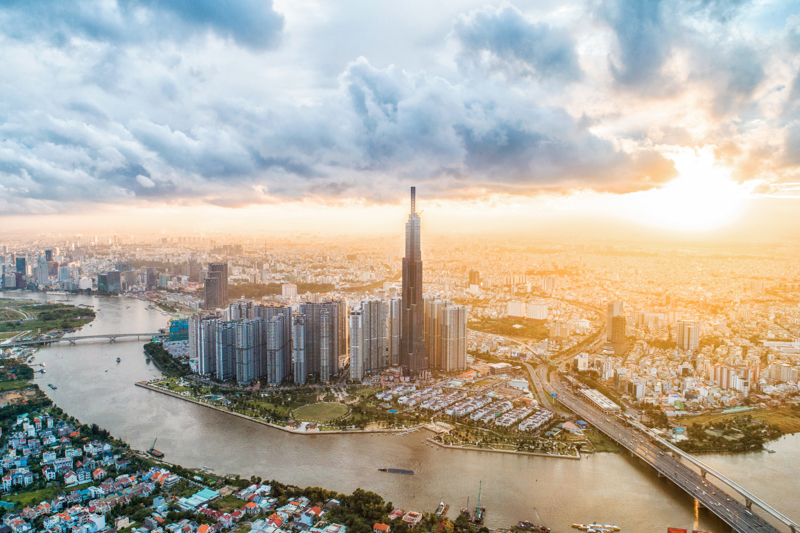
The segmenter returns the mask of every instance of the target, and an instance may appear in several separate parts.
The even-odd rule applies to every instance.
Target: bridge
[[[72,345],[81,340],[100,339],[107,339],[112,343],[121,339],[134,340],[151,339],[155,337],[161,337],[167,335],[159,331],[154,333],[120,333],[72,336],[68,337],[65,336],[53,338],[28,340],[12,342],[5,344],[0,344],[0,348],[8,348],[39,345],[38,346],[67,342]]]
[[[554,383],[543,386],[548,392],[556,394],[556,400],[655,469],[660,477],[666,477],[691,496],[701,505],[712,512],[736,532],[747,533],[782,533],[780,530],[753,511],[754,504],[793,533],[800,533],[799,525],[730,479],[663,439],[650,429],[634,421],[629,425],[614,416],[604,413],[564,388]],[[719,486],[709,481],[709,477],[714,478],[739,495],[739,499],[733,497]],[[537,385],[542,386],[539,376],[535,377],[531,367],[527,367]]]

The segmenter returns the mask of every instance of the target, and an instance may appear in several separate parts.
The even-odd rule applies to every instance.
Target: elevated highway
[[[684,452],[671,444],[646,427],[634,422],[632,426],[614,416],[602,412],[566,388],[554,383],[542,383],[529,366],[530,377],[552,394],[556,394],[556,400],[655,469],[659,475],[669,479],[737,532],[746,533],[780,533],[784,531],[800,533],[799,525],[747,490],[691,455]],[[785,528],[779,529],[752,510],[755,505]],[[713,478],[725,484],[738,498],[708,479]]]

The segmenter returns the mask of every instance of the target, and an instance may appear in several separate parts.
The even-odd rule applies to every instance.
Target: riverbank
[[[507,450],[500,450],[489,448],[481,448],[452,445],[448,445],[438,442],[431,438],[426,438],[427,441],[442,448],[464,450],[470,451],[487,452],[509,454],[534,456],[561,459],[581,460],[580,452],[576,450],[577,456],[573,456],[558,454],[550,454],[531,452],[526,452]]]
[[[406,428],[385,428],[342,430],[308,430],[306,423],[302,423],[300,428],[292,428],[275,424],[265,420],[245,415],[217,406],[202,402],[190,397],[143,382],[136,382],[136,386],[182,400],[243,419],[296,435],[338,435],[347,434],[352,435],[386,433],[403,434],[423,429],[437,433],[441,431],[428,425],[423,425]],[[581,460],[580,452],[576,450],[577,456],[573,456],[561,454],[552,454],[506,450],[500,450],[488,448],[475,448],[463,446],[441,444],[427,437],[427,441],[433,443],[442,448],[467,450],[472,451],[483,451],[508,454],[525,455],[554,458],[574,459]]]
[[[301,428],[291,428],[272,423],[265,420],[252,417],[233,411],[224,408],[199,401],[193,398],[184,396],[180,394],[157,387],[145,382],[135,382],[136,386],[182,400],[217,411],[234,416],[289,433],[297,435],[330,435],[353,434],[390,433],[405,433],[422,429],[433,430],[426,425],[407,428],[374,428],[370,429],[336,430],[305,430],[308,426],[301,422]]]

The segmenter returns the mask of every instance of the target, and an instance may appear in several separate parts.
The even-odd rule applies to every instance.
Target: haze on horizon
[[[305,232],[366,234],[394,231],[406,216],[408,186],[416,185],[426,231],[599,236],[797,241],[800,229],[800,15],[795,2],[636,1],[402,3],[243,0],[223,4],[210,0],[66,0],[53,4],[38,0],[0,5],[0,66],[5,74],[0,94],[0,232],[225,231],[240,234]]]

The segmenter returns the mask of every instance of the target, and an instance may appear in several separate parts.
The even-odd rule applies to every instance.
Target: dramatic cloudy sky
[[[17,224],[26,218],[110,212],[212,213],[291,205],[297,210],[357,205],[363,209],[397,204],[413,183],[428,200],[470,204],[487,198],[506,206],[546,201],[586,208],[593,199],[605,209],[650,210],[648,201],[674,213],[676,199],[700,190],[708,199],[789,198],[800,195],[800,10],[796,1],[608,0],[523,2],[246,0],[5,0],[0,11],[0,213]]]

